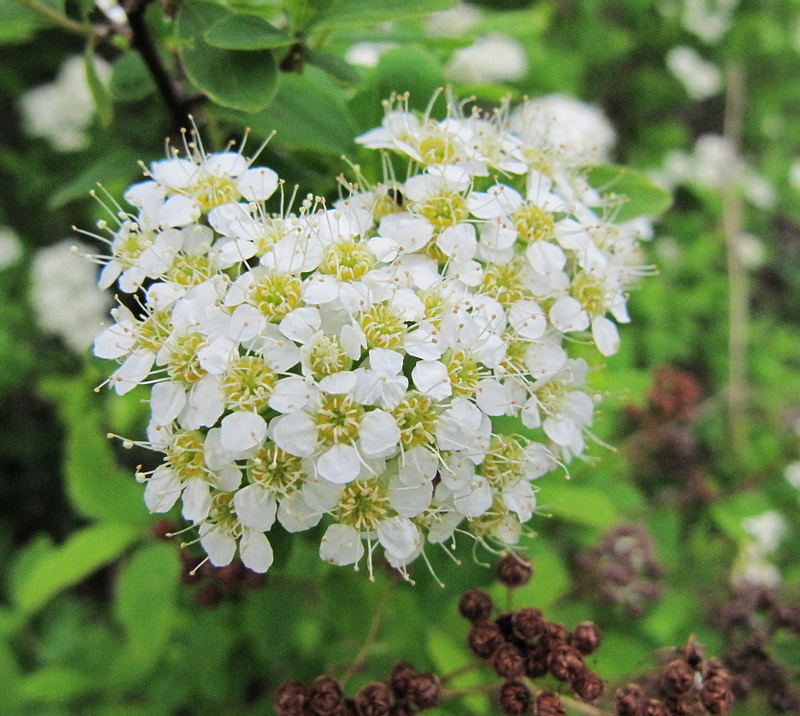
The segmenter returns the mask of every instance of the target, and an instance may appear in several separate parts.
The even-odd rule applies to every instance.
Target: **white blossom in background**
[[[671,49],[666,55],[666,64],[675,77],[681,82],[690,98],[699,101],[721,93],[723,81],[721,72],[715,64],[706,60],[696,52],[693,48],[685,46],[679,46]]]
[[[714,44],[720,41],[729,30],[732,23],[734,13],[739,4],[739,0],[683,0],[683,7],[681,15],[681,22],[685,29],[692,33],[708,44]]]
[[[10,227],[0,227],[0,270],[4,269],[15,264],[22,257],[22,244],[17,234]]]
[[[775,205],[777,194],[774,186],[745,162],[726,138],[715,134],[704,134],[698,138],[692,151],[675,150],[667,155],[663,169],[652,173],[653,178],[670,191],[680,184],[694,184],[711,189],[718,190],[731,183],[738,185],[744,199],[758,208],[768,209]]]
[[[481,12],[473,5],[461,2],[452,8],[432,13],[426,16],[424,20],[425,29],[428,35],[434,37],[445,37],[458,38],[463,36],[481,20]]]
[[[600,163],[608,160],[616,138],[616,133],[601,109],[565,95],[555,94],[528,101],[511,114],[511,130],[521,138],[526,155],[538,162],[554,168],[571,168]]]
[[[346,61],[352,64],[370,68],[377,66],[382,55],[386,52],[397,47],[397,43],[387,42],[361,42],[355,44],[348,49],[345,54]]]
[[[40,250],[34,259],[31,268],[31,300],[34,307],[39,325],[47,332],[57,335],[75,352],[83,353],[91,346],[98,330],[105,319],[111,302],[109,294],[97,287],[97,274],[94,266],[76,252],[74,241],[63,241],[50,247]],[[78,245],[80,253],[91,253],[88,246]]]
[[[123,24],[127,23],[127,16],[124,10],[116,0],[95,0],[96,7],[100,10],[112,21],[119,24]]]
[[[515,81],[523,77],[527,70],[528,64],[527,55],[522,44],[510,37],[503,35],[493,34],[480,37],[468,46],[455,51],[445,69],[445,73],[448,79],[454,82],[471,83],[485,83]]]
[[[796,461],[789,464],[785,469],[785,476],[787,480],[795,489],[800,490],[800,461]]]
[[[54,81],[34,88],[22,96],[20,103],[23,130],[30,136],[47,140],[54,149],[61,152],[81,151],[89,145],[88,130],[94,118],[95,106],[87,80],[85,62],[81,56],[72,56],[63,63]],[[111,68],[104,60],[95,57],[93,61],[98,75],[103,82],[110,80]]]
[[[451,544],[456,531],[501,548],[516,543],[536,509],[536,480],[583,454],[596,403],[586,360],[569,355],[576,343],[592,344],[605,357],[619,350],[618,322],[627,322],[627,287],[641,274],[636,245],[650,230],[644,219],[616,225],[599,194],[586,185],[583,159],[599,155],[614,133],[561,126],[599,112],[591,108],[563,115],[521,111],[522,127],[551,143],[531,151],[530,139],[511,132],[506,113],[464,115],[452,97],[443,121],[410,112],[404,97],[387,101],[383,124],[356,138],[365,147],[398,154],[408,167],[375,186],[359,179],[333,207],[311,196],[282,214],[270,214],[263,204],[281,184],[278,175],[235,152],[207,153],[197,139],[187,140],[184,150],[148,167],[148,180],[132,186],[124,195],[133,208],[113,225],[100,224],[110,248],[99,283],[129,293],[142,290],[138,313],[119,306],[94,342],[95,355],[118,362],[107,384],[122,395],[142,384],[152,385],[148,445],[165,456],[162,465],[141,477],[149,510],[164,513],[179,505],[182,516],[194,525],[212,564],[225,565],[238,553],[247,567],[264,573],[274,561],[267,533],[276,522],[291,533],[324,524],[319,557],[337,565],[372,563],[376,548],[402,573],[431,544]]]
[[[770,561],[787,530],[787,526],[783,517],[777,511],[768,511],[759,515],[744,519],[741,526],[751,538],[742,548],[735,564],[732,579],[735,585],[740,586],[748,585],[775,589],[781,584],[781,574],[777,567]]]

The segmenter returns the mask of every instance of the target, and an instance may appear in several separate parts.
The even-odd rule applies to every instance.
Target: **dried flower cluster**
[[[361,687],[352,699],[345,698],[341,683],[332,677],[324,675],[317,678],[309,687],[297,681],[286,681],[278,688],[275,705],[277,716],[406,716],[436,707],[440,701],[442,689],[438,677],[428,672],[418,672],[408,661],[399,661],[394,665],[386,682],[371,682]]]
[[[214,566],[228,565],[238,549],[245,566],[264,573],[274,561],[267,533],[276,520],[291,533],[327,522],[319,556],[339,566],[371,561],[378,543],[390,564],[404,572],[429,543],[448,543],[457,530],[504,546],[515,543],[537,505],[532,481],[583,452],[596,401],[586,385],[587,362],[570,356],[571,343],[592,341],[603,356],[616,352],[619,341],[615,320],[627,322],[625,289],[639,274],[636,245],[647,223],[613,223],[615,208],[587,183],[584,164],[592,152],[553,142],[551,125],[535,126],[538,115],[464,115],[453,102],[444,121],[414,115],[400,102],[388,105],[383,125],[357,138],[362,145],[387,153],[384,183],[348,185],[349,194],[330,207],[310,195],[297,207],[271,211],[265,203],[283,187],[277,174],[234,151],[208,154],[196,138],[186,139],[183,151],[151,165],[144,181],[129,188],[124,197],[134,209],[113,209],[114,225],[103,224],[112,255],[103,258],[102,284],[136,296],[136,302],[113,310],[114,321],[95,340],[95,355],[119,362],[108,383],[121,395],[141,385],[152,386],[147,447],[164,454],[163,465],[141,477],[149,510],[166,513],[179,501]]]
[[[594,702],[601,698],[605,688],[602,679],[585,665],[584,657],[592,653],[599,647],[601,639],[600,631],[593,622],[583,622],[569,632],[561,623],[546,621],[540,610],[530,607],[523,607],[512,613],[503,613],[493,619],[494,605],[490,596],[481,590],[469,590],[462,595],[459,604],[460,613],[472,623],[467,638],[471,651],[489,664],[496,674],[506,680],[500,687],[499,700],[505,714],[524,714],[535,703],[534,714],[550,713],[561,702],[557,695],[546,692],[534,696],[522,679],[539,679],[549,674],[559,681],[568,684],[575,695],[583,701]]]
[[[717,614],[717,625],[722,631],[725,642],[725,649],[722,660],[733,678],[733,690],[737,699],[744,700],[753,690],[764,690],[770,706],[775,712],[796,713],[800,712],[800,689],[797,685],[800,672],[777,657],[773,642],[782,635],[800,638],[800,603],[781,604],[774,593],[765,589],[748,588],[739,591],[734,600],[722,607]]]
[[[629,616],[637,617],[642,615],[647,604],[657,598],[661,592],[660,580],[662,569],[656,557],[654,540],[643,525],[636,523],[620,524],[607,532],[599,542],[579,555],[577,561],[581,590],[594,601],[623,606]]]
[[[642,685],[633,683],[617,690],[614,700],[614,716],[699,716],[710,714],[717,716],[727,714],[732,710],[734,699],[731,676],[718,659],[704,659],[702,648],[694,639],[690,639],[687,645],[672,659],[668,661]]]

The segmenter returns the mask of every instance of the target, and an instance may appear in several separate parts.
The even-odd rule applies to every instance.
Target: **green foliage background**
[[[487,102],[560,92],[602,106],[619,132],[617,159],[639,171],[661,169],[670,151],[689,150],[701,133],[723,133],[734,101],[744,106],[737,140],[747,164],[775,188],[776,201],[770,210],[743,203],[743,229],[757,236],[765,256],[760,266],[732,271],[725,218],[742,197],[688,182],[679,187],[647,250],[658,274],[644,279],[630,300],[633,322],[622,330],[622,352],[595,366],[594,386],[607,393],[597,424],[593,460],[573,467],[569,481],[551,475],[541,486],[535,537],[524,541],[538,572],[531,584],[513,595],[514,605],[531,604],[569,625],[592,618],[604,629],[605,643],[590,665],[614,686],[650,666],[657,651],[695,634],[712,654],[724,647],[711,617],[730,596],[730,573],[748,539],[741,520],[773,509],[789,526],[774,560],[782,575],[781,599],[800,601],[799,494],[784,478],[785,466],[799,459],[800,361],[800,197],[787,178],[800,154],[799,1],[739,3],[728,32],[717,43],[704,43],[682,26],[680,0],[613,2],[588,0],[484,3],[482,20],[460,38],[429,37],[424,14],[451,6],[450,0],[232,0],[184,2],[146,5],[143,18],[167,67],[180,67],[185,97],[207,97],[192,104],[210,151],[250,127],[256,140],[277,130],[261,159],[288,181],[332,197],[345,154],[374,178],[380,168],[353,143],[354,136],[379,124],[390,92],[410,91],[412,107],[423,110],[434,90],[446,84],[445,67],[453,52],[484,33],[507,33],[524,45],[530,66],[524,77],[510,84],[454,85],[455,94]],[[132,469],[154,459],[141,449],[122,450],[105,435],[142,436],[148,408],[137,391],[123,399],[93,391],[109,368],[89,355],[75,355],[36,326],[26,271],[35,253],[101,217],[87,193],[99,180],[115,197],[140,176],[136,162],[158,159],[163,137],[175,132],[175,120],[125,35],[90,35],[97,18],[88,0],[1,0],[0,5],[0,92],[6,108],[0,132],[0,224],[13,227],[25,243],[22,262],[0,271],[0,705],[4,714],[120,716],[271,713],[275,688],[284,679],[343,674],[358,655],[365,657],[352,686],[384,677],[398,658],[444,675],[471,661],[456,606],[460,591],[485,587],[504,605],[507,595],[463,544],[457,566],[441,553],[431,555],[444,589],[422,567],[414,569],[415,586],[323,564],[317,556],[319,534],[275,535],[276,562],[263,589],[237,589],[212,610],[198,604],[198,587],[182,584],[178,541],[157,541]],[[95,82],[97,113],[87,150],[64,155],[25,135],[17,103],[24,91],[52,79],[64,57],[78,53],[100,54],[114,66],[110,90]],[[648,526],[664,569],[663,595],[637,619],[583,591],[575,556],[616,525],[634,520]],[[690,429],[699,446],[696,465],[706,489],[702,500],[686,503],[684,478],[636,456],[642,429],[632,425],[630,405],[645,410],[658,365],[688,370],[703,389]],[[691,45],[729,77],[744,77],[743,91],[730,82],[721,94],[694,102],[664,64],[666,53],[676,45]],[[474,670],[449,685],[475,693],[443,704],[439,714],[497,714],[482,687],[494,678]],[[396,42],[372,69],[345,62],[345,49],[359,41]],[[748,401],[732,419],[728,400],[732,362],[744,360]],[[727,304],[732,290],[748,293],[746,323],[731,325]],[[779,644],[781,660],[798,675],[800,653],[796,636]],[[769,713],[757,692],[736,713]],[[745,331],[745,352],[731,357],[730,331]],[[375,639],[360,653],[376,609],[384,615]]]

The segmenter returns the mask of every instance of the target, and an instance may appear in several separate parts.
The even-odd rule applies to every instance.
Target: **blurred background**
[[[83,0],[5,0],[0,6],[0,367],[0,714],[268,714],[281,681],[341,673],[360,655],[354,685],[383,677],[399,658],[444,675],[471,661],[456,606],[462,590],[480,586],[505,601],[505,591],[462,544],[459,567],[438,554],[433,559],[445,590],[420,568],[413,587],[381,572],[373,584],[362,574],[320,563],[318,532],[289,537],[275,528],[276,563],[266,579],[235,565],[188,574],[200,556],[162,537],[180,522],[148,515],[133,475],[136,465],[155,466],[148,451],[106,439],[107,432],[142,439],[150,410],[137,390],[122,398],[101,390],[110,367],[90,354],[92,342],[115,299],[96,287],[97,266],[78,254],[104,254],[105,246],[73,226],[91,232],[106,210],[88,194],[92,189],[118,199],[150,161],[164,157],[164,137],[175,136],[186,111],[193,111],[209,152],[251,128],[255,145],[277,131],[259,159],[288,181],[333,198],[347,157],[374,178],[381,167],[352,141],[383,119],[381,101],[408,90],[412,107],[423,112],[435,89],[447,86],[480,106],[540,97],[572,141],[586,140],[601,150],[598,158],[643,170],[673,196],[672,208],[656,219],[645,262],[657,268],[632,292],[620,353],[593,365],[592,385],[604,393],[590,461],[573,466],[569,483],[553,476],[541,486],[534,538],[524,538],[537,575],[513,597],[569,625],[594,619],[606,636],[591,665],[612,687],[647,669],[660,650],[695,636],[736,675],[737,714],[800,713],[800,547],[800,72],[800,3],[795,0],[549,0],[453,4],[444,0],[374,3],[363,0],[251,0],[115,3]],[[484,688],[493,678],[473,671],[454,685],[471,694],[442,704],[438,713],[498,714]],[[382,615],[380,628],[362,650],[375,610]]]

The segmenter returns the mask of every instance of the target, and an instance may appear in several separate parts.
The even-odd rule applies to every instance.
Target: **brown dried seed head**
[[[571,683],[574,692],[580,699],[586,702],[594,702],[598,700],[602,697],[605,690],[605,686],[603,680],[596,674],[588,669],[584,669],[575,677]]]
[[[462,616],[472,622],[486,620],[490,617],[493,607],[492,597],[484,591],[476,589],[465,591],[461,596],[459,602],[459,610]]]
[[[517,678],[522,676],[525,672],[525,657],[518,647],[510,643],[505,643],[497,648],[492,655],[491,660],[492,667],[497,674],[504,678]]]
[[[317,716],[339,716],[345,707],[345,702],[341,686],[337,680],[327,675],[323,675],[314,680],[311,686],[309,704],[313,713]]]
[[[416,675],[411,679],[409,697],[413,704],[421,710],[437,707],[441,697],[442,688],[439,678],[435,675],[429,672],[425,672]]]
[[[662,669],[660,677],[663,690],[667,695],[674,696],[681,696],[687,693],[691,689],[694,684],[694,671],[685,660],[676,659],[667,663]]]
[[[559,696],[552,692],[542,692],[536,698],[533,710],[534,716],[566,716],[566,712]]]
[[[308,690],[301,682],[294,680],[282,683],[277,689],[275,705],[275,709],[278,716],[305,716],[308,699]]]
[[[513,635],[522,640],[531,641],[540,638],[544,633],[546,629],[546,622],[540,610],[530,607],[523,607],[513,614],[511,619]]]
[[[531,698],[530,693],[527,688],[522,682],[515,680],[510,680],[503,683],[500,688],[499,697],[500,706],[504,714],[511,716],[518,716],[526,712],[529,706]]]
[[[587,621],[579,624],[574,628],[569,636],[569,643],[580,651],[584,655],[589,655],[596,651],[600,645],[602,638],[601,632],[598,626],[594,622]]]
[[[546,624],[545,632],[542,636],[542,641],[552,650],[568,643],[568,632],[564,626],[564,625],[558,622],[552,622]]]
[[[387,684],[380,682],[373,682],[365,685],[357,692],[354,698],[354,703],[358,716],[389,716],[392,699],[391,691]]]
[[[702,703],[708,712],[716,716],[729,713],[733,706],[734,700],[730,678],[722,674],[721,673],[704,680],[700,688],[700,695]]]
[[[671,716],[666,705],[657,699],[651,699],[646,702],[642,716]]]
[[[482,658],[489,658],[496,649],[505,642],[501,631],[496,623],[489,621],[480,621],[474,623],[467,634],[467,639],[471,650],[478,656]]]
[[[529,559],[521,555],[514,553],[509,553],[502,556],[498,561],[496,567],[497,578],[501,583],[510,588],[517,588],[528,584],[533,574],[533,567]]]
[[[533,647],[528,647],[525,651],[525,675],[530,678],[539,678],[547,674],[549,649],[546,645],[540,643]]]
[[[551,651],[548,657],[548,667],[550,672],[557,680],[571,683],[584,670],[584,665],[582,656],[578,650],[568,645],[562,645]]]
[[[390,672],[389,679],[389,684],[392,691],[395,696],[400,699],[405,699],[408,695],[412,678],[417,674],[414,668],[408,661],[402,660],[394,664]]]
[[[616,716],[639,716],[643,709],[645,702],[645,698],[641,687],[636,684],[631,683],[625,687],[621,688],[616,691],[614,699],[615,709]]]

